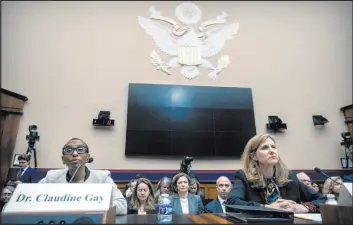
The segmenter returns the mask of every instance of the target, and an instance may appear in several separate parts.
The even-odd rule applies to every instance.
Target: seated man
[[[88,160],[90,156],[89,149],[87,145],[83,140],[76,138],[71,138],[64,146],[62,152],[62,160],[65,165],[67,165],[68,169],[62,169],[52,170],[48,171],[46,177],[39,181],[39,183],[68,183],[70,180],[72,178],[72,183],[108,183],[112,185],[113,189],[113,206],[116,206],[116,214],[127,214],[127,203],[125,199],[120,191],[110,176],[110,172],[105,170],[95,170],[89,169],[85,166],[81,166],[78,170],[76,174],[73,178],[72,177],[74,173],[75,171],[80,165]]]
[[[232,188],[232,185],[230,181],[227,177],[223,176],[222,176],[217,179],[216,183],[218,195],[217,198],[208,203],[205,207],[206,209],[206,211],[213,213],[225,213],[225,206],[222,205],[222,203],[226,201],[229,194]]]
[[[299,180],[300,181],[307,186],[313,189],[311,180],[309,176],[305,173],[303,172],[299,172],[301,173],[297,173],[296,175]]]
[[[26,183],[37,183],[38,181],[37,177],[37,173],[36,169],[32,168],[30,165],[30,163],[31,155],[25,154],[21,154],[18,158],[19,163],[20,167],[17,171],[16,169],[16,173],[13,177],[12,175],[12,180],[21,181],[19,182]]]

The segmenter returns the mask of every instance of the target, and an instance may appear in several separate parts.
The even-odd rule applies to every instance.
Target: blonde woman
[[[295,174],[288,170],[286,166],[280,157],[280,152],[277,148],[274,138],[268,134],[259,134],[250,139],[246,145],[242,157],[243,169],[236,172],[233,188],[227,200],[226,204],[234,204],[254,206],[261,206],[290,211],[295,212],[319,212],[318,203],[325,203],[325,197],[319,193],[316,192],[299,181]]]
[[[136,182],[136,186],[132,195],[131,201],[128,210],[128,214],[137,214],[141,215],[148,214],[156,214],[156,207],[154,199],[154,194],[151,182],[146,178],[139,178]]]
[[[340,190],[342,186],[342,178],[338,176],[333,176],[335,177],[331,177],[331,179],[326,179],[326,180],[323,186],[322,193],[325,195],[330,194],[334,194],[337,201],[339,194]]]
[[[172,180],[168,177],[165,177],[161,178],[157,185],[157,186],[154,197],[155,197],[155,201],[158,202],[161,194],[166,194],[170,195],[171,194]]]

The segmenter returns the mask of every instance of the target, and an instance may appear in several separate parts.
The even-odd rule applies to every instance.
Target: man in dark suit
[[[217,198],[208,203],[205,207],[207,212],[214,213],[225,213],[225,207],[221,204],[224,202],[225,202],[232,188],[232,184],[228,178],[224,176],[222,176],[217,179],[216,183],[218,195]]]
[[[21,168],[16,171],[15,178],[17,181],[21,181],[23,183],[36,183],[38,182],[37,173],[36,169],[30,167],[30,160],[31,156],[26,154],[19,155],[18,160]]]

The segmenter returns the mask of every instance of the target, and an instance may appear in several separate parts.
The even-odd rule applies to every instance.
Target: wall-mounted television
[[[129,83],[128,102],[125,154],[125,156],[187,156],[228,157],[240,157],[247,142],[250,138],[256,134],[252,93],[251,88],[196,86]]]

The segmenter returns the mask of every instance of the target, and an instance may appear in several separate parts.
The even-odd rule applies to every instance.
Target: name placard
[[[112,184],[36,184],[27,183],[23,184],[19,184],[15,190],[9,202],[2,213],[24,213],[28,212],[32,213],[39,212],[43,213],[48,212],[64,212],[73,211],[78,212],[101,211],[107,211],[111,205],[112,197]]]

